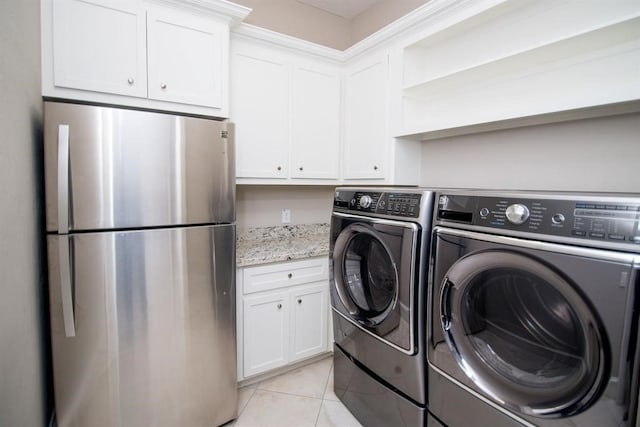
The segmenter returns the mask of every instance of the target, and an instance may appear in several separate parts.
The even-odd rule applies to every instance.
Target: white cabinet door
[[[152,99],[221,108],[223,101],[222,84],[224,80],[224,56],[226,56],[229,37],[228,26],[209,17],[150,5],[147,14],[148,40],[148,95]]]
[[[328,350],[328,315],[329,311],[328,262],[326,256],[307,259],[246,267],[238,269],[237,306],[238,314],[237,331],[239,379],[243,379],[304,359],[320,354]]]
[[[291,291],[291,305],[292,309],[291,318],[291,355],[290,362],[296,361],[325,351],[327,347],[327,288],[326,283],[296,288]]]
[[[264,293],[244,297],[243,310],[243,348],[244,354],[243,361],[244,375],[248,376],[281,366],[287,363],[289,347],[289,315],[288,311],[289,295],[286,291],[275,293]]]
[[[231,94],[230,117],[236,124],[236,175],[240,178],[286,178],[288,173],[289,131],[289,69],[284,59],[265,50],[246,48],[248,49],[234,49],[231,61]]]
[[[71,88],[133,96],[145,97],[147,93],[146,74],[146,43],[145,12],[141,3],[124,0],[102,0],[98,2],[87,0],[57,0],[52,3],[53,23],[53,84],[57,87]]]
[[[294,66],[292,91],[293,99],[291,122],[292,129],[291,150],[291,178],[339,179],[340,115],[340,72],[336,69],[308,64]]]
[[[387,133],[388,77],[388,54],[378,56],[368,61],[360,63],[348,70],[346,78],[346,89],[345,146],[345,179],[384,179],[388,153],[387,146],[388,137]]]

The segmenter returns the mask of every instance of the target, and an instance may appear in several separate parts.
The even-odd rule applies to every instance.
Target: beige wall
[[[351,44],[355,44],[384,27],[426,3],[429,0],[383,0],[352,19],[350,24],[351,34]]]
[[[640,192],[640,179],[638,161],[640,157],[640,113],[610,117],[545,125],[455,137],[425,142],[422,148],[421,184],[425,186],[441,187],[578,191]]]
[[[328,223],[331,215],[334,187],[330,186],[257,186],[237,185],[237,221],[238,233],[241,233],[251,227],[283,226],[281,219],[281,210],[287,208],[291,210],[291,224],[318,223]]]
[[[344,50],[427,2],[429,0],[383,0],[354,18],[349,20],[294,0],[234,0],[235,3],[254,9],[243,22],[340,50]]]
[[[47,426],[51,406],[48,392],[47,338],[44,332],[45,296],[42,240],[43,236],[40,195],[41,128],[42,110],[40,76],[40,1],[36,0],[0,1],[0,130],[0,260],[0,426]]]
[[[349,21],[338,16],[299,2],[295,0],[234,0],[235,3],[252,8],[252,11],[243,22],[309,41],[333,48],[343,50],[350,46],[350,32]]]

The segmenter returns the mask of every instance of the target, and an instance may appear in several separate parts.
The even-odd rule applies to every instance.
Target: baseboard
[[[244,379],[238,382],[238,388],[249,386],[282,374],[294,370],[298,368],[332,356],[333,352],[332,351],[328,351],[301,361],[274,369],[270,371]]]

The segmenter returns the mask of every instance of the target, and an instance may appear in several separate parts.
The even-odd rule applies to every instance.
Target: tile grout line
[[[333,373],[333,363],[332,361],[331,367],[327,376],[324,383],[322,399],[320,407],[317,415],[316,420],[314,425],[317,427],[318,425],[320,415],[322,411],[323,406],[325,406],[325,397],[327,394],[327,389],[329,381],[330,378]]]
[[[305,395],[291,392],[270,390],[261,387],[265,381],[260,381],[256,383],[251,387],[246,387],[253,389],[249,397],[243,407],[239,410],[237,418],[234,422],[237,422],[256,395],[257,391],[268,393],[273,393],[282,395],[310,399],[320,402],[314,425],[318,425],[322,409],[326,400],[328,383],[333,372],[333,362],[322,383],[322,391],[319,397]]]
[[[236,419],[236,421],[238,420],[246,408],[249,404],[249,402],[253,399],[255,392],[257,389],[258,388],[253,388],[253,390],[251,393],[251,394],[244,405],[240,410]]]

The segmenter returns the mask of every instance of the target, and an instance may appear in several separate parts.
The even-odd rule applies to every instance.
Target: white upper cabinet
[[[236,172],[238,183],[259,184],[309,184],[338,183],[340,162],[341,74],[340,67],[327,60],[312,58],[308,54],[278,47],[269,43],[235,35],[231,44],[231,86],[230,117],[236,124]]]
[[[223,107],[223,97],[222,86],[226,76],[225,68],[228,63],[224,60],[228,55],[229,31],[226,23],[203,16],[172,9],[150,5],[147,13],[148,49],[148,96],[153,99],[212,107],[219,109]]]
[[[388,57],[386,53],[358,63],[350,67],[346,74],[345,154],[344,179],[381,179],[385,177],[386,165],[388,157],[387,147],[388,69]]]
[[[337,180],[339,176],[340,154],[340,73],[334,68],[326,68],[309,64],[296,64],[293,70],[292,109],[291,174],[292,178],[330,179]]]
[[[231,62],[231,118],[236,124],[236,174],[238,178],[286,179],[288,174],[289,138],[289,67],[285,57],[235,41],[232,51]]]
[[[380,52],[376,52],[354,60],[348,65],[345,80],[345,102],[343,180],[347,184],[368,184],[417,185],[419,181],[421,149],[419,141],[394,138],[390,135],[391,86],[390,60],[388,52],[384,49]]]
[[[145,11],[141,3],[124,0],[93,1],[83,0],[55,0],[53,4],[53,51],[56,55],[53,59],[53,84],[57,87],[70,88],[132,96],[145,97],[147,92],[146,71],[146,34]]]
[[[42,39],[43,95],[55,97],[223,117],[228,116],[228,60],[229,26],[245,16],[250,10],[222,0],[178,0],[164,3],[141,0],[42,0]]]

